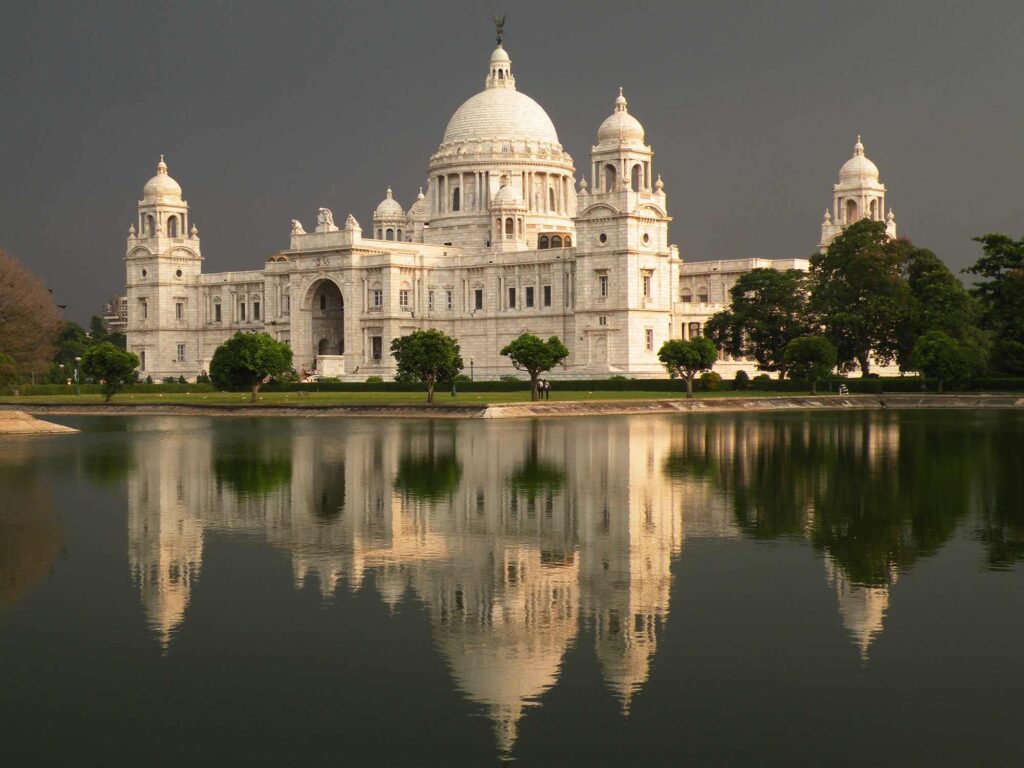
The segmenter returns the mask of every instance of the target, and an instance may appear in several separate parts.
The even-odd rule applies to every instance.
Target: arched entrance
[[[316,368],[321,375],[338,375],[338,370],[343,368],[341,357],[345,353],[344,340],[344,303],[342,294],[337,284],[330,279],[321,279],[311,285],[308,296],[311,319],[310,328],[310,339],[311,347],[317,357]]]

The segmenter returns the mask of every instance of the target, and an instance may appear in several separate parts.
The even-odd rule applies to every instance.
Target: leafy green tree
[[[698,337],[690,340],[674,339],[664,342],[658,353],[659,359],[673,378],[684,378],[687,386],[687,398],[693,397],[693,380],[700,373],[711,369],[718,357],[718,350],[710,339],[703,337]]]
[[[134,354],[118,348],[109,342],[104,342],[88,348],[82,357],[81,368],[85,374],[101,382],[105,402],[109,402],[114,394],[121,390],[124,386],[137,380],[137,369],[140,363],[139,358]]]
[[[795,269],[783,271],[765,268],[759,268],[741,276],[730,290],[731,301],[729,307],[711,317],[706,324],[704,333],[726,352],[734,357],[750,357],[756,360],[761,370],[785,373],[784,352],[789,341],[809,332],[807,306],[807,273]]]
[[[989,234],[974,239],[982,244],[983,256],[965,271],[978,276],[973,292],[981,304],[981,325],[993,334],[996,347],[993,363],[1004,373],[1020,374],[1024,371],[1013,364],[1013,369],[1006,369],[1001,353],[1011,352],[1015,348],[1004,346],[1008,342],[1024,345],[1024,237],[1017,241],[1003,234]]]
[[[557,336],[551,336],[546,342],[532,334],[524,333],[500,350],[501,355],[508,357],[516,369],[525,371],[529,374],[531,383],[531,400],[538,400],[538,381],[540,374],[550,370],[569,355],[569,350]]]
[[[393,339],[390,352],[397,362],[397,378],[411,379],[427,384],[427,402],[432,404],[435,385],[440,381],[451,381],[464,367],[458,343],[451,337],[436,329],[417,330],[410,334]]]
[[[816,385],[819,380],[828,376],[837,364],[837,352],[835,347],[826,337],[819,335],[808,335],[791,340],[787,345],[785,352],[785,366],[792,380],[811,382],[811,394],[816,394]]]
[[[811,284],[810,307],[813,315],[837,350],[839,367],[844,371],[859,367],[863,375],[869,374],[872,355],[882,363],[890,362],[898,355],[900,328],[912,311],[910,290],[902,274],[908,244],[904,241],[893,241],[886,236],[884,223],[865,219],[848,227],[831,243],[826,252],[811,257]]]
[[[17,382],[17,368],[14,360],[10,356],[0,353],[0,389],[11,386]]]
[[[979,371],[982,362],[980,353],[968,343],[959,341],[940,331],[930,331],[919,338],[912,353],[914,368],[920,371],[926,376],[938,380],[938,391],[942,392],[945,381],[960,382],[974,375]]]
[[[104,341],[108,341],[118,347],[124,349],[126,348],[126,338],[124,333],[112,333],[108,331],[101,317],[94,315],[90,318],[89,329],[89,335],[91,343],[99,343]]]
[[[268,378],[288,373],[292,366],[292,351],[288,345],[277,341],[266,333],[246,332],[239,331],[216,349],[210,365],[210,380],[219,390],[250,389],[252,402],[256,402],[261,384]]]

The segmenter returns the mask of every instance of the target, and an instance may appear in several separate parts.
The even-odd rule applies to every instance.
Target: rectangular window
[[[284,315],[290,315],[290,294],[286,294],[282,296],[283,312]]]
[[[371,289],[370,294],[370,303],[372,308],[381,308],[383,304],[383,294],[382,289]]]
[[[450,311],[453,309],[453,290],[446,290],[445,295],[446,293],[446,309]]]
[[[175,305],[175,318],[179,321],[183,320],[183,303],[177,302]]]
[[[650,298],[652,295],[652,275],[649,273],[644,273],[642,277],[642,289],[644,298]]]
[[[380,361],[382,358],[382,336],[373,336],[371,339],[371,357],[373,361]]]
[[[141,372],[146,370],[146,354],[145,350],[140,350],[138,355],[140,362],[139,368]]]
[[[531,309],[534,305],[534,288],[531,286],[527,286],[525,289],[525,306]]]
[[[482,289],[475,289],[474,293],[475,309],[478,310],[483,310],[483,302],[484,298]]]
[[[513,286],[508,289],[508,308],[515,308],[516,304],[516,290]]]
[[[177,344],[177,362],[185,362],[185,344]]]
[[[545,285],[542,290],[543,292],[543,306],[548,307],[552,306],[552,287],[549,285]]]
[[[645,346],[647,351],[653,351],[654,347],[654,330],[649,328],[645,330]]]
[[[599,279],[599,297],[608,297],[608,275],[600,275],[598,279]]]
[[[253,302],[253,320],[260,320],[260,302]]]
[[[406,309],[409,307],[410,294],[410,290],[406,289],[400,289],[399,294],[399,303],[401,308]]]
[[[434,291],[430,290],[428,293],[428,310],[432,311],[434,308]]]
[[[222,306],[219,302],[214,305],[214,321],[218,323],[222,322]]]
[[[141,302],[142,315],[143,319],[148,318],[148,303],[145,301]]]
[[[239,304],[239,318],[243,323],[246,319],[246,306],[244,302]]]
[[[600,326],[606,326],[607,324],[607,317],[605,316],[599,316],[598,321]]]

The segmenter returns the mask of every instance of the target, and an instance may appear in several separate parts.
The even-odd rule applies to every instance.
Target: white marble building
[[[427,184],[407,211],[388,189],[366,233],[351,214],[338,227],[330,210],[321,207],[311,232],[293,219],[289,247],[271,256],[259,270],[204,273],[199,237],[181,190],[161,156],[156,175],[145,185],[136,223],[130,227],[125,260],[128,304],[128,347],[141,357],[141,376],[193,378],[208,368],[215,348],[238,330],[262,330],[292,346],[296,369],[354,380],[394,374],[391,339],[424,328],[437,328],[459,339],[464,360],[477,378],[492,378],[515,372],[498,350],[522,332],[560,336],[572,354],[551,377],[665,376],[656,354],[664,340],[698,334],[707,318],[728,303],[728,290],[739,275],[755,267],[807,269],[808,261],[748,259],[685,263],[668,238],[669,215],[664,184],[653,168],[653,151],[620,90],[611,114],[600,124],[584,177],[577,184],[573,159],[564,151],[553,123],[538,103],[518,90],[508,54],[500,44],[490,57],[483,90],[463,103],[453,115],[429,164]],[[858,140],[854,157],[844,165],[834,195],[834,223],[826,213],[822,245],[860,216],[882,217],[885,190]],[[726,376],[741,368],[755,373],[754,363],[723,358],[718,369]]]

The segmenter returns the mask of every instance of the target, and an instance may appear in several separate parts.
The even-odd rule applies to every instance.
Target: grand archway
[[[322,279],[310,286],[311,296],[310,306],[311,314],[311,345],[315,355],[320,356],[344,355],[344,301],[340,290],[336,283],[327,279]]]

